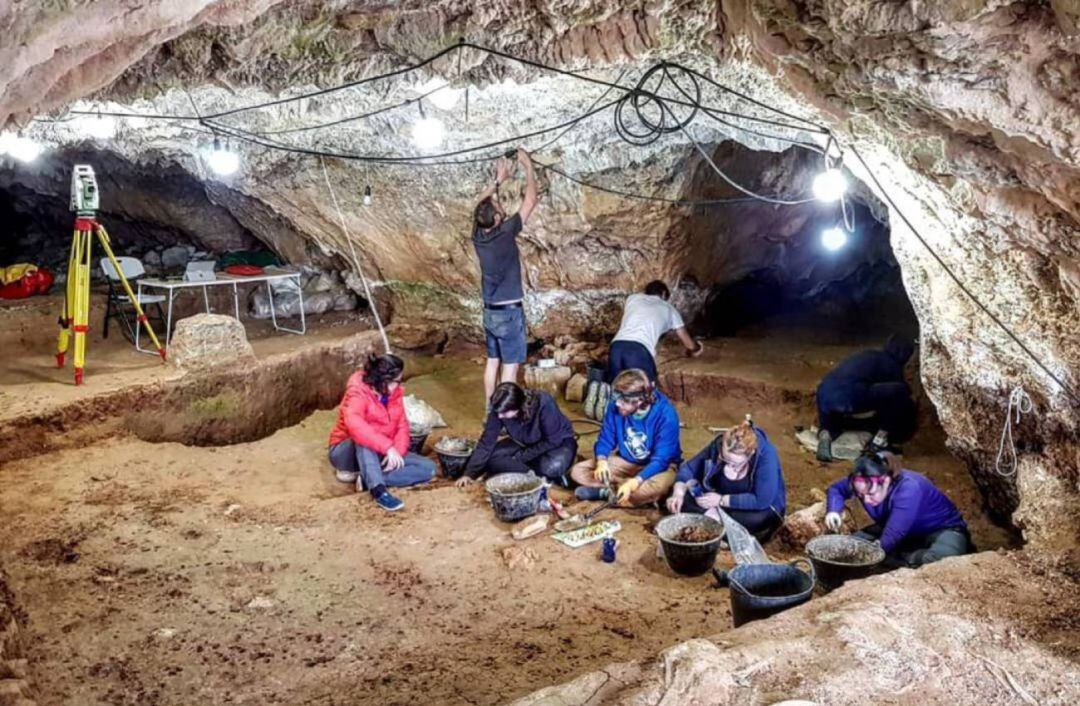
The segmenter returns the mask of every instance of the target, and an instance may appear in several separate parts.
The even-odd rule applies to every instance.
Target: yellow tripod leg
[[[75,385],[82,383],[85,360],[86,336],[88,331],[90,295],[89,278],[91,267],[91,231],[80,231],[81,249],[81,257],[77,267],[75,294],[74,324],[72,328],[74,335],[74,359]]]
[[[63,368],[66,353],[69,347],[70,335],[70,328],[72,323],[75,281],[74,277],[77,267],[78,258],[77,249],[79,245],[79,230],[73,231],[65,288],[65,297],[59,323],[61,329],[59,335],[56,355],[58,368]]]
[[[110,262],[118,275],[123,288],[137,314],[138,322],[144,327],[163,361],[166,357],[166,352],[149,323],[147,318],[136,295],[133,291],[127,279],[124,275],[111,249],[109,237],[104,227],[98,222],[96,229],[99,240]]]

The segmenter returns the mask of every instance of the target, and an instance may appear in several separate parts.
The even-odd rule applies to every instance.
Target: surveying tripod
[[[111,248],[107,230],[95,219],[99,205],[99,196],[93,169],[88,165],[75,165],[71,186],[71,209],[76,215],[72,244],[69,258],[64,306],[59,321],[61,327],[56,354],[58,367],[63,368],[71,337],[74,337],[74,363],[75,385],[82,384],[85,357],[86,335],[89,329],[90,284],[92,236],[96,235],[124,290],[137,315],[137,321],[144,326],[163,361],[166,355],[165,349],[161,346]]]

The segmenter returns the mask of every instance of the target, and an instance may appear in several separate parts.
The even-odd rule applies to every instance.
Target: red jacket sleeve
[[[410,441],[410,426],[404,408],[402,395],[398,394],[393,402],[394,408],[394,414],[397,418],[398,423],[393,442],[394,447],[403,457],[408,452]]]
[[[343,417],[351,439],[358,445],[371,449],[382,456],[395,444],[392,440],[371,426],[366,417],[367,408],[373,401],[358,387],[349,386],[342,404]],[[406,426],[406,440],[407,438],[407,424]]]

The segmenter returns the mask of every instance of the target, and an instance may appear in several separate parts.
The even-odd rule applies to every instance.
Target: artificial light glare
[[[464,92],[463,89],[454,89],[444,80],[440,78],[433,78],[421,86],[420,90],[428,101],[440,110],[450,110],[456,106],[461,97]]]
[[[822,232],[821,239],[822,244],[828,251],[837,251],[846,245],[848,238],[846,233],[840,227],[833,227]]]
[[[834,202],[842,197],[847,189],[847,181],[841,171],[836,168],[829,168],[815,177],[812,187],[815,198],[823,202]]]
[[[444,127],[442,123],[439,119],[430,117],[424,117],[413,124],[412,131],[412,136],[415,143],[420,149],[425,150],[433,149],[442,144],[444,137]]]
[[[34,140],[8,132],[0,134],[0,154],[6,153],[15,159],[21,162],[28,163],[32,162],[42,153],[42,146]]]
[[[234,174],[239,168],[239,157],[236,153],[221,147],[215,140],[215,145],[209,153],[207,157],[207,162],[212,171],[221,176],[228,176]]]
[[[93,138],[103,140],[110,139],[115,135],[117,124],[115,119],[111,116],[83,116],[80,122],[80,127]]]

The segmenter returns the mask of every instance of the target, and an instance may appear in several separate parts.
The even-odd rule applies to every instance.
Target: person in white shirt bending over
[[[644,371],[653,383],[657,381],[656,346],[661,337],[670,331],[674,331],[690,356],[699,356],[704,348],[702,343],[691,338],[680,314],[669,302],[670,290],[662,281],[656,280],[647,283],[643,293],[632,294],[627,298],[620,327],[611,343],[606,379],[609,384],[622,370],[636,368]]]

